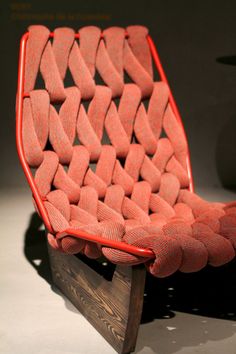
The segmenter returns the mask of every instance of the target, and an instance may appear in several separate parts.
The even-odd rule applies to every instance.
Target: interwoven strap
[[[148,33],[146,27],[132,26],[126,29],[114,27],[102,31],[96,27],[85,27],[79,30],[79,41],[75,39],[75,32],[69,28],[55,29],[53,41],[49,39],[50,31],[42,26],[30,26],[26,53],[25,90],[30,95],[23,100],[23,140],[26,159],[30,166],[35,168],[35,182],[42,197],[54,232],[60,232],[70,227],[140,247],[152,249],[156,256],[155,260],[146,264],[151,273],[160,277],[168,276],[179,269],[184,272],[198,271],[208,263],[216,266],[226,263],[234,257],[236,244],[236,207],[232,204],[209,203],[188,191],[189,181],[186,164],[187,146],[183,130],[172,110],[169,100],[169,89],[164,82],[154,82],[151,56],[146,38]],[[146,261],[142,258],[69,236],[57,238],[49,234],[48,239],[52,246],[67,253],[82,252],[89,257],[98,258],[103,254],[111,261],[118,264],[136,264]],[[64,82],[69,71],[75,86],[65,87]],[[45,88],[36,89],[39,71],[45,84]],[[95,77],[98,73],[105,85],[96,85]]]

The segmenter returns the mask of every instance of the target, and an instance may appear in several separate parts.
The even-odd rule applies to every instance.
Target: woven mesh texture
[[[189,182],[186,163],[187,155],[187,146],[182,126],[176,118],[169,102],[169,90],[166,84],[153,79],[152,61],[147,39],[148,30],[141,26],[130,26],[125,29],[114,27],[101,31],[98,27],[89,26],[79,30],[79,40],[75,38],[75,32],[69,28],[59,28],[54,31],[54,38],[50,39],[50,31],[42,26],[30,26],[26,52],[26,65],[24,89],[29,95],[23,101],[23,143],[26,160],[35,171],[34,178],[54,231],[59,232],[69,228],[78,229],[110,239],[153,250],[156,258],[145,265],[154,276],[165,277],[179,270],[183,272],[194,272],[203,268],[207,263],[217,266],[227,263],[235,257],[236,237],[236,204],[209,203],[188,190]],[[49,234],[48,240],[52,247],[70,254],[81,252],[92,259],[103,255],[116,264],[140,264],[146,260],[119,250],[105,247],[70,236],[59,237]],[[68,74],[72,79],[73,85],[66,85]],[[37,86],[40,80],[44,83],[42,88]]]

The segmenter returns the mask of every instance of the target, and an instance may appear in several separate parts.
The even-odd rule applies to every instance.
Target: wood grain
[[[106,261],[90,261],[86,257],[70,255],[66,255],[54,250],[48,245],[53,281],[55,284],[98,331],[112,346],[118,353],[125,354],[134,351],[141,317],[146,273],[144,266],[140,265],[131,267],[127,266],[115,266]]]

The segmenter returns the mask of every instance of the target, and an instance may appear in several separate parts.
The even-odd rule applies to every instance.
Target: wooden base
[[[82,256],[66,255],[54,250],[48,245],[53,282],[97,330],[112,346],[118,353],[125,354],[134,351],[142,312],[144,290],[146,271],[144,265],[132,266],[115,266],[105,260],[94,261]]]

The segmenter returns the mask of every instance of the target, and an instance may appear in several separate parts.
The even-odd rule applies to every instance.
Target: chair
[[[82,28],[77,32],[69,28],[56,28],[52,34],[45,26],[30,26],[28,32],[22,37],[20,50],[16,118],[16,139],[19,158],[32,192],[34,205],[45,224],[53,281],[120,354],[134,351],[142,309],[146,269],[155,277],[166,277],[176,272],[196,272],[208,265],[219,266],[229,262],[235,257],[236,237],[236,203],[210,203],[197,196],[193,190],[193,182],[187,142],[181,119],[154,44],[145,26],[130,26],[125,29],[114,27],[101,31],[98,27],[90,26]]]

